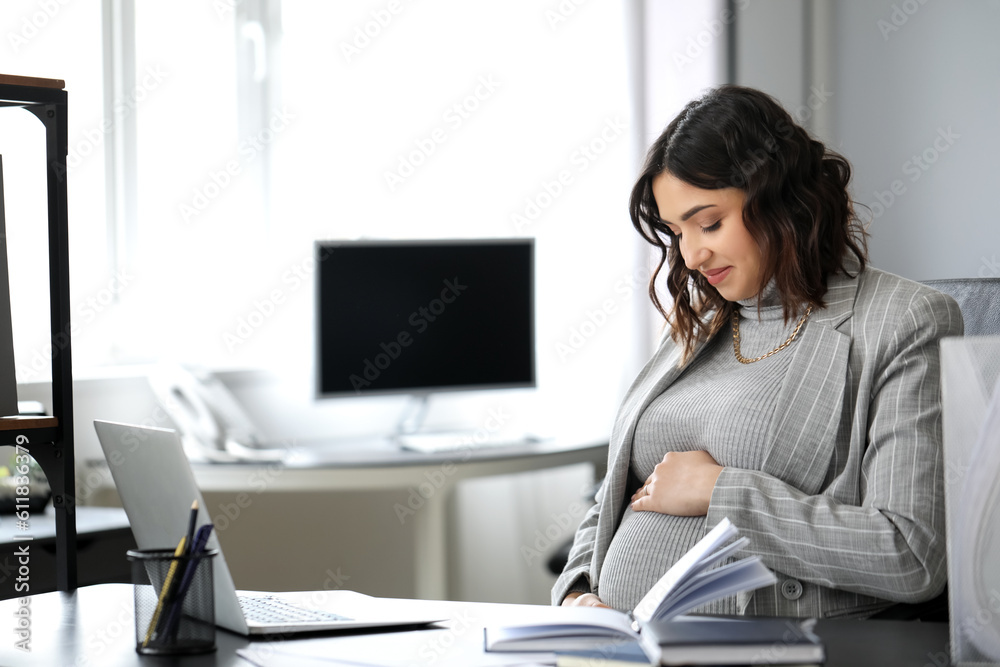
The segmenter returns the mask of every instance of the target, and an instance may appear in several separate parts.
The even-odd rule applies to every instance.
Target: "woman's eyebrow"
[[[715,204],[708,204],[704,205],[697,205],[691,208],[687,211],[681,215],[681,221],[686,221],[694,215],[702,210],[709,208],[715,207]],[[666,224],[673,224],[666,220],[661,220]]]

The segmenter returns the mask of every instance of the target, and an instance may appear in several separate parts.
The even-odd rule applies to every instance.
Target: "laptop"
[[[95,427],[138,547],[142,549],[172,548],[187,530],[193,500],[199,501],[198,525],[207,524],[210,518],[179,436],[175,430],[96,420]],[[237,590],[214,530],[205,548],[219,550],[213,560],[215,618],[218,626],[243,635],[284,634],[313,631],[423,625],[443,620],[399,609],[393,602],[346,591],[333,591],[336,602],[345,607],[327,611],[310,609],[273,594]]]

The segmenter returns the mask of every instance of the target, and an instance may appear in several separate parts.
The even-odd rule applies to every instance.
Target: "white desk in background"
[[[608,442],[585,442],[554,439],[506,446],[491,446],[430,453],[406,451],[385,439],[355,439],[341,443],[319,444],[290,448],[283,463],[254,462],[194,464],[194,472],[202,492],[248,492],[248,480],[266,480],[268,491],[313,492],[363,490],[414,490],[413,502],[420,509],[411,515],[415,528],[415,596],[422,599],[448,600],[448,546],[447,502],[458,482],[473,478],[527,472],[585,463],[593,464],[597,480],[605,474]]]

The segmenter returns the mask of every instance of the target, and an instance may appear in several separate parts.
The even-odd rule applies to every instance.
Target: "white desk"
[[[195,476],[203,492],[239,492],[248,490],[249,480],[267,479],[269,491],[330,491],[391,489],[416,491],[423,502],[411,517],[415,523],[416,545],[415,558],[416,598],[447,600],[447,559],[448,529],[446,518],[447,501],[458,482],[471,478],[531,471],[583,463],[593,463],[598,478],[604,474],[607,456],[607,442],[585,443],[554,440],[500,448],[494,447],[427,454],[401,450],[386,440],[375,440],[304,446],[290,450],[287,461],[280,463],[195,464]]]

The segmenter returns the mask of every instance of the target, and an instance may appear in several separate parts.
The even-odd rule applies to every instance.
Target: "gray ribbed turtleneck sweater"
[[[720,465],[759,470],[764,459],[766,434],[795,344],[772,356],[751,364],[742,364],[735,359],[731,327],[724,327],[663,394],[653,400],[639,419],[632,444],[630,470],[635,480],[644,481],[668,451],[706,450]],[[608,551],[600,577],[598,593],[604,603],[623,611],[631,610],[664,572],[704,535],[704,517],[678,517],[648,511],[636,512],[627,507]],[[789,338],[798,320],[784,324],[782,309],[772,282],[765,291],[759,318],[756,297],[740,302],[741,354],[752,359],[773,349]],[[734,597],[698,609],[708,613],[737,614]],[[806,335],[807,324],[798,336]]]

